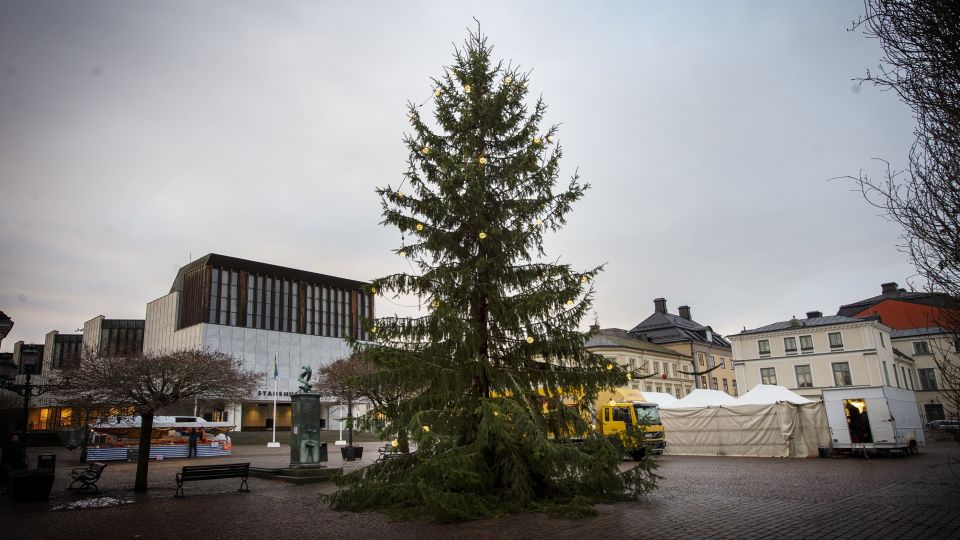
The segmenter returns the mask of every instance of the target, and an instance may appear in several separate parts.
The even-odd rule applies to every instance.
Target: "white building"
[[[363,282],[214,254],[209,254],[179,269],[170,293],[147,304],[143,346],[144,354],[202,347],[229,354],[243,361],[245,367],[265,375],[249,400],[240,403],[209,405],[200,413],[211,419],[235,423],[239,430],[271,429],[274,392],[274,358],[279,368],[277,387],[277,429],[288,429],[291,423],[289,395],[297,391],[302,366],[310,366],[312,370],[349,355],[348,336],[369,340],[363,321],[374,317],[374,298]],[[339,429],[347,409],[332,400],[323,410],[327,429]]]
[[[877,320],[839,316],[824,316],[819,312],[810,312],[805,319],[792,319],[749,330],[727,337],[731,341],[737,380],[746,391],[758,384],[782,385],[807,398],[821,400],[823,388],[846,386],[884,385],[912,390],[917,390],[915,367],[911,358],[895,350],[891,338],[891,329]]]

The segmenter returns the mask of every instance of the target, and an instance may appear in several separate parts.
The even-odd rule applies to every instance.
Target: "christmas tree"
[[[373,280],[370,292],[382,295],[411,295],[421,298],[430,313],[422,317],[387,317],[364,323],[377,342],[363,352],[378,370],[354,382],[360,386],[404,388],[385,416],[385,431],[397,434],[404,448],[409,434],[417,451],[364,468],[341,479],[341,490],[328,499],[334,508],[351,510],[384,509],[398,514],[450,522],[526,510],[590,514],[593,502],[630,499],[655,487],[650,460],[620,472],[624,441],[594,434],[589,415],[598,391],[625,385],[630,374],[623,368],[585,350],[580,321],[591,307],[592,282],[601,267],[579,270],[547,260],[543,247],[544,232],[560,230],[571,207],[588,189],[575,174],[566,186],[558,188],[560,150],[557,125],[541,128],[546,106],[539,98],[530,110],[526,104],[529,73],[493,60],[485,38],[473,33],[441,77],[433,80],[433,96],[422,104],[408,104],[412,132],[403,139],[410,152],[407,171],[400,185],[379,188],[385,225],[396,226],[402,234],[396,254],[411,261],[411,271]],[[421,107],[432,100],[434,108],[431,122],[421,116]]]

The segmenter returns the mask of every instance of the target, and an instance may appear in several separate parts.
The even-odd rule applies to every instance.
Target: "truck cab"
[[[646,451],[646,447],[650,447],[654,453],[662,453],[665,446],[664,432],[657,404],[646,401],[638,390],[626,388],[600,394],[598,401],[596,430],[603,435],[613,435],[626,432],[631,427],[635,426],[643,432],[645,447],[630,449],[631,454],[637,459],[642,458]]]

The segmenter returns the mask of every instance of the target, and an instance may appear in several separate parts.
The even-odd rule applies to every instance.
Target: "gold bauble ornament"
[[[463,86],[463,89],[466,94],[469,94],[471,91],[471,85],[467,84]]]
[[[424,432],[429,432],[430,430],[430,429],[429,425],[425,425],[421,427]]]
[[[424,230],[424,226],[422,223],[418,223],[416,226],[416,230],[418,231],[422,231]]]
[[[499,416],[499,412],[497,411],[493,411],[493,415],[496,417],[497,416]]]
[[[403,199],[405,196],[403,192],[402,191],[398,191],[396,195],[398,199]]]
[[[479,235],[478,235],[481,240],[485,239],[487,236],[488,235],[484,232],[480,232]]]
[[[374,326],[370,328],[370,333],[375,334],[377,332],[377,328],[378,327]]]
[[[569,307],[574,305],[574,301],[572,300],[567,300],[565,304]]]
[[[529,82],[530,81],[524,81],[523,86],[524,88],[528,88]]]
[[[609,363],[606,365],[606,369],[608,370],[612,370],[614,366],[612,366],[614,365]]]
[[[509,76],[504,79],[504,83],[508,85],[512,83],[513,81],[512,77]]]
[[[424,156],[429,155],[430,151],[430,148],[428,147],[423,147],[421,151],[421,152]]]
[[[626,377],[628,381],[631,380],[632,380],[632,375],[633,374],[629,373],[628,372]]]
[[[534,226],[539,227],[543,224],[543,221],[539,218],[534,221]]]
[[[535,339],[531,336],[527,336],[526,338],[526,342],[529,344],[530,344],[534,343]]]
[[[377,294],[378,291],[376,287],[371,287],[370,291],[371,291],[372,294]]]
[[[397,448],[399,445],[399,443],[397,439],[395,439],[390,442],[392,448]]]
[[[435,98],[436,97],[440,97],[441,93],[441,90],[437,89],[434,93]]]
[[[547,137],[547,141],[550,143],[553,143],[554,139],[555,138],[551,135]]]
[[[407,256],[407,252],[404,250],[400,250],[398,254],[402,257],[406,257]]]
[[[588,283],[589,279],[588,276],[584,275],[582,275],[580,281],[583,285],[584,284]]]
[[[440,306],[440,302],[438,300],[434,300],[431,305],[435,309],[439,307]]]
[[[534,137],[533,139],[533,143],[536,145],[540,145],[541,144],[541,140],[540,137]]]
[[[484,165],[487,163],[487,159],[484,157],[482,156],[478,158],[478,162],[480,165]]]

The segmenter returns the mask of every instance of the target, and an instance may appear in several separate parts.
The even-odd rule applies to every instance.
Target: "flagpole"
[[[273,411],[272,434],[272,441],[266,445],[270,448],[276,448],[280,446],[276,439],[276,422],[277,418],[276,411],[277,405],[278,383],[279,374],[278,369],[278,353],[275,352],[274,374],[275,386],[275,390],[273,396]]]

